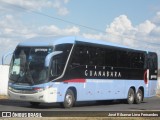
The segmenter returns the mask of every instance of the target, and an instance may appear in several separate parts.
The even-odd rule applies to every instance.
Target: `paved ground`
[[[61,118],[84,117],[94,117],[94,119],[96,120],[95,118],[108,117],[109,114],[122,114],[120,113],[128,114],[132,114],[139,113],[137,114],[143,113],[147,114],[149,110],[151,114],[154,113],[158,115],[158,117],[156,117],[156,119],[160,117],[160,96],[156,96],[156,97],[146,99],[140,104],[134,104],[130,105],[123,102],[125,101],[115,101],[111,102],[107,101],[95,102],[80,102],[76,104],[76,106],[70,109],[68,109],[60,108],[62,107],[58,104],[42,104],[38,107],[33,107],[27,102],[13,101],[6,99],[1,99],[0,102],[0,114],[2,114],[2,112],[11,112],[12,116],[17,115],[12,113],[27,113],[25,112],[34,113],[39,113],[44,117],[50,117],[46,119],[52,120],[49,118],[51,117],[52,118],[53,117],[57,119]],[[129,118],[127,117],[123,117],[122,119],[125,118]],[[137,118],[135,119],[140,120],[142,119],[137,119]],[[143,119],[141,120],[145,120],[147,119]],[[39,118],[35,119],[37,120]],[[84,119],[87,120],[87,119],[88,118]],[[112,120],[114,119],[109,119]]]
[[[107,101],[103,101],[96,103],[98,102],[80,102],[76,104],[76,106],[70,109],[66,109],[62,108],[61,107],[60,105],[56,103],[48,104],[40,104],[40,106],[35,108],[36,107],[31,107],[29,103],[27,102],[17,101],[13,101],[6,99],[1,99],[0,102],[0,111],[129,111],[146,110],[160,110],[160,97],[156,96],[157,97],[149,98],[145,99],[141,104],[134,104],[130,105],[125,103],[122,101],[115,101],[111,102]]]

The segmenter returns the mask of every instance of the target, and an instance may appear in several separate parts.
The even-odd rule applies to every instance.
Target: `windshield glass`
[[[44,83],[46,81],[47,81],[48,70],[44,65],[46,56],[53,51],[51,47],[17,47],[17,48],[14,53],[11,64],[10,69],[10,74],[9,79],[10,77],[10,82],[17,83],[37,84]]]

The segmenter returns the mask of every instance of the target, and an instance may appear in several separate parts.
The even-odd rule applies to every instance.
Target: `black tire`
[[[135,93],[133,89],[131,87],[128,92],[127,101],[128,104],[133,104],[134,103]]]
[[[135,95],[135,104],[140,104],[142,102],[143,98],[143,93],[141,89],[138,89],[137,93]]]
[[[33,107],[37,107],[41,104],[38,102],[30,102],[31,106]]]
[[[68,89],[65,95],[64,102],[62,103],[62,107],[67,108],[71,108],[75,103],[75,97],[73,91],[70,89]]]

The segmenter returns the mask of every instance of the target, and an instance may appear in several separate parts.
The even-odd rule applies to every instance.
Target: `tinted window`
[[[56,55],[58,56],[54,56],[52,60],[50,74],[51,78],[55,78],[61,75],[63,71],[65,64],[66,63],[63,63],[62,59],[62,55]]]
[[[116,67],[117,65],[117,50],[107,49],[106,48],[105,55],[105,65],[108,66]]]
[[[74,52],[72,60],[72,65],[77,65],[75,66],[80,65],[87,65],[88,63],[89,57],[89,53],[87,47],[81,46],[76,46],[74,50]]]
[[[144,55],[145,54],[136,52],[133,52],[129,53],[129,55],[131,64],[131,68],[142,68],[143,70],[144,66]]]
[[[119,64],[116,66],[120,67],[123,67],[130,68],[130,59],[129,55],[127,51],[123,51],[121,50],[117,52],[117,62],[118,60],[117,64]]]
[[[77,66],[82,65],[86,65],[107,66],[116,67],[133,68],[138,68],[143,69],[144,67],[144,57],[145,57],[143,52],[136,52],[126,49],[121,49],[112,47],[107,48],[99,46],[98,47],[93,45],[89,46],[85,45],[76,45],[75,50],[74,48],[74,53],[72,57],[72,64]]]
[[[89,65],[91,65],[104,66],[105,64],[105,58],[104,60],[105,56],[105,52],[103,48],[89,47]]]
[[[77,45],[75,49],[74,48],[74,53],[72,59],[72,65],[89,65],[104,66],[105,64],[105,50],[102,48],[98,48],[90,46],[89,47],[84,45]]]
[[[157,54],[155,53],[149,53],[148,58],[148,67],[151,69],[157,69],[158,66],[157,63],[158,65],[157,60]]]

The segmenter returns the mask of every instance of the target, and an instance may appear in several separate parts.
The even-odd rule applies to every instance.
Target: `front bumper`
[[[43,91],[31,94],[17,93],[10,90],[8,90],[8,93],[9,99],[14,100],[26,101],[33,102],[37,102],[50,103],[57,102],[57,88],[49,88],[45,90],[43,90]]]

